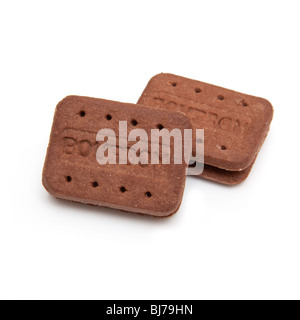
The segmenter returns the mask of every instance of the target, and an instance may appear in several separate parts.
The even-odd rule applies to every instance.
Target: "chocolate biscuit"
[[[153,77],[149,82],[138,101],[139,104],[176,111],[182,111],[190,119],[194,129],[204,129],[205,137],[205,152],[204,157],[205,167],[201,177],[217,181],[220,174],[220,182],[228,184],[229,180],[236,183],[243,181],[246,173],[249,173],[259,150],[267,134],[273,114],[273,107],[267,100],[226,89],[198,81],[185,78],[170,74],[160,74]],[[211,167],[235,172],[244,171],[244,173],[235,175],[236,178],[232,180],[224,177],[220,170],[214,170],[214,174],[212,174]]]
[[[244,181],[248,176],[252,168],[253,164],[251,165],[247,168],[241,171],[230,171],[207,165],[205,163],[203,173],[197,177],[203,178],[209,180],[227,185],[235,185],[240,183]]]
[[[99,130],[105,128],[111,129],[116,132],[117,140],[116,154],[118,159],[120,148],[120,141],[118,141],[118,133],[119,121],[128,121],[128,133],[133,129],[143,129],[149,134],[149,145],[151,139],[150,130],[162,126],[170,130],[177,127],[181,130],[192,127],[189,121],[183,113],[99,99],[75,96],[68,96],[57,105],[43,172],[43,185],[50,194],[58,198],[89,204],[107,207],[159,217],[165,217],[174,214],[178,209],[182,199],[185,183],[187,166],[185,162],[181,164],[156,164],[130,164],[99,164],[96,158],[98,148],[105,142],[99,142],[96,138]],[[140,150],[142,154],[148,156],[150,151]],[[133,146],[134,142],[128,142],[128,148]]]

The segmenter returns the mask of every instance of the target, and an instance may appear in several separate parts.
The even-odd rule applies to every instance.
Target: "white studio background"
[[[0,243],[0,298],[5,299],[300,299],[300,257],[299,158],[300,82],[299,1],[167,1],[0,1],[1,176]],[[127,102],[136,102],[150,77],[161,72],[168,72],[203,81],[268,99],[274,105],[274,117],[269,134],[248,179],[239,186],[229,187],[194,178],[188,177],[182,206],[175,216],[162,220],[61,201],[52,198],[42,187],[41,175],[55,108],[58,101],[70,94],[96,97]]]

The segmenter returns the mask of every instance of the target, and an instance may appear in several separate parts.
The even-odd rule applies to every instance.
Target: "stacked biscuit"
[[[170,216],[178,210],[182,199],[185,183],[187,165],[184,161],[180,164],[164,164],[160,161],[156,164],[131,163],[101,164],[97,160],[97,151],[102,142],[96,140],[99,129],[113,130],[107,132],[119,132],[120,121],[128,121],[128,130],[139,128],[145,130],[150,138],[151,129],[159,128],[178,129],[183,133],[185,129],[204,129],[204,170],[199,177],[229,185],[237,184],[246,179],[269,129],[273,114],[273,107],[267,100],[243,94],[219,87],[169,74],[159,74],[150,80],[139,100],[137,105],[92,98],[72,96],[66,98],[59,103],[56,110],[43,173],[43,184],[50,193],[58,198],[160,217]],[[116,151],[118,157],[123,147],[129,149],[134,143],[129,143],[125,147],[118,141]],[[136,153],[148,156],[149,150],[140,148]]]

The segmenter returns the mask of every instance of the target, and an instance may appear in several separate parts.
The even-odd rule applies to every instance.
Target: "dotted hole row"
[[[222,95],[218,95],[217,98],[221,101],[225,99],[226,98]],[[248,103],[244,100],[242,100],[242,106],[246,107],[247,105],[248,107]],[[195,88],[194,91],[195,89],[195,93],[200,93],[203,91],[199,88]],[[177,83],[175,82],[171,82],[171,86],[176,87],[177,85]]]
[[[133,126],[137,126],[138,125],[138,121],[136,119],[132,119],[131,122],[131,123]],[[86,112],[84,111],[80,111],[79,113],[80,117],[84,117],[86,116]],[[108,114],[104,117],[109,121],[111,121],[113,117],[109,114]],[[164,129],[164,126],[162,124],[158,124],[157,127],[160,130]]]
[[[119,189],[121,193],[124,193],[128,191],[125,186],[121,186]],[[91,186],[94,188],[98,188],[99,186],[98,182],[96,181],[95,181],[91,183]],[[71,183],[72,181],[72,177],[70,176],[66,176],[65,179],[67,183]],[[152,193],[150,191],[146,191],[148,192],[145,192],[145,196],[149,198],[152,197]]]

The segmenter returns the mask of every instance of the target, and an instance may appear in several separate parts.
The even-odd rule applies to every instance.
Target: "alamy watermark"
[[[97,161],[100,165],[111,164],[139,164],[143,165],[154,164],[154,165],[161,164],[166,165],[175,164],[182,164],[185,162],[188,166],[187,175],[198,175],[203,172],[204,154],[204,129],[196,129],[193,136],[193,129],[187,129],[182,130],[174,128],[170,131],[167,129],[151,129],[150,132],[143,129],[136,128],[128,132],[127,121],[119,121],[119,132],[106,128],[99,131],[96,138],[97,142],[103,142],[98,148],[96,154]],[[193,139],[194,137],[194,148],[193,145]]]

